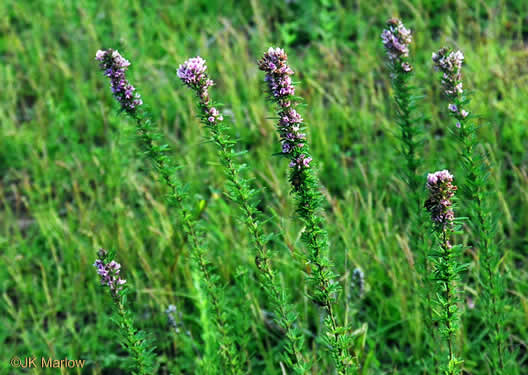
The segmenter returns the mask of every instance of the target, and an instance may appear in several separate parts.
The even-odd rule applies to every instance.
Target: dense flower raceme
[[[425,207],[431,215],[432,221],[437,225],[443,228],[452,225],[454,218],[454,213],[452,207],[452,200],[457,189],[457,187],[452,184],[453,180],[453,177],[447,169],[430,174],[428,174],[426,187],[429,191],[429,197],[425,203]]]
[[[436,70],[443,73],[442,82],[446,96],[452,99],[463,93],[463,89],[461,69],[464,61],[464,55],[460,50],[452,51],[446,47],[442,47],[438,52],[432,54],[432,59]]]
[[[209,107],[210,101],[208,90],[208,88],[214,85],[214,81],[210,80],[207,75],[206,70],[207,70],[206,61],[202,58],[198,56],[187,60],[182,64],[179,67],[177,74],[183,83],[192,89],[195,90],[200,99],[200,104],[205,107],[206,116],[205,117],[210,126],[222,121],[223,121],[223,117],[215,107]]]
[[[93,265],[96,267],[97,272],[100,276],[102,285],[107,285],[110,289],[112,294],[116,296],[118,292],[122,290],[122,286],[127,282],[119,276],[121,265],[113,260],[109,262],[106,259],[107,255],[106,251],[101,249],[98,254],[101,259],[97,259]]]
[[[437,52],[432,54],[432,59],[436,70],[442,72],[442,83],[445,95],[451,100],[456,101],[459,96],[463,94],[463,90],[462,75],[461,71],[464,60],[464,55],[460,50],[452,51],[446,47],[443,47]],[[461,122],[470,114],[458,105],[451,103],[447,106],[452,115],[458,120],[456,124],[457,128],[461,128]]]
[[[397,19],[390,19],[387,23],[387,29],[384,29],[381,35],[382,42],[386,50],[389,60],[393,63],[399,65],[404,72],[409,72],[412,70],[412,66],[407,62],[403,60],[409,56],[409,46],[412,41],[411,31],[405,27],[401,21]]]
[[[278,104],[281,109],[279,113],[279,130],[282,146],[282,154],[291,154],[291,160],[290,167],[299,170],[309,167],[312,160],[303,149],[305,145],[306,134],[302,133],[301,128],[303,121],[302,117],[295,109],[295,102],[291,99],[295,94],[295,89],[293,85],[291,77],[294,73],[292,69],[288,66],[287,56],[283,49],[277,48],[270,48],[258,63],[259,69],[267,73],[265,80],[267,82],[272,97]]]
[[[121,105],[122,109],[128,112],[134,112],[136,108],[142,105],[143,103],[139,94],[135,92],[135,87],[130,84],[126,78],[126,71],[130,65],[130,62],[121,56],[117,50],[108,49],[97,51],[95,59],[99,61],[101,69],[110,80],[111,89],[115,98]]]

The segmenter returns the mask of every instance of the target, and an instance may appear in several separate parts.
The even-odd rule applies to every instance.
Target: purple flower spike
[[[214,81],[208,78],[206,62],[203,58],[198,56],[189,59],[179,66],[177,73],[178,76],[185,85],[195,91],[200,100],[200,104],[204,107],[203,121],[210,125],[214,125],[223,121],[223,117],[219,111],[215,107],[211,107],[208,88],[214,85]]]
[[[400,67],[402,71],[407,73],[412,71],[412,66],[407,62],[403,60],[409,56],[409,46],[412,41],[411,31],[405,27],[401,21],[393,18],[387,21],[387,29],[383,30],[381,36],[382,42],[386,50],[387,56],[392,63]]]
[[[107,263],[105,257],[106,259],[107,252],[101,249],[99,252],[99,256],[103,259],[97,259],[93,265],[94,266],[101,279],[101,284],[109,287],[113,296],[117,296],[119,291],[120,291],[124,288],[122,287],[126,282],[126,280],[120,278],[119,273],[120,273],[121,265],[113,260]]]
[[[447,169],[430,174],[428,174],[426,187],[429,191],[429,197],[425,203],[426,210],[431,214],[431,218],[434,224],[442,228],[449,226],[451,226],[454,220],[454,213],[452,207],[452,199],[457,189],[457,187],[452,184],[453,180],[453,177]]]
[[[101,69],[110,80],[111,90],[115,98],[121,105],[122,109],[130,113],[134,112],[136,108],[142,105],[143,103],[139,94],[135,92],[135,87],[130,84],[126,78],[126,71],[130,65],[130,62],[122,57],[117,50],[108,49],[97,51],[95,59],[99,61]]]
[[[289,96],[295,95],[295,90],[290,76],[294,74],[293,70],[288,65],[287,56],[283,49],[270,47],[263,57],[258,63],[259,69],[264,71],[268,74],[266,76],[266,81],[268,84],[272,95],[277,99],[285,99]],[[284,100],[283,107],[290,107],[286,104],[287,100]]]
[[[435,69],[443,73],[442,82],[446,96],[450,98],[454,98],[463,93],[462,77],[461,70],[464,60],[464,56],[462,52],[458,50],[456,51],[450,51],[448,48],[444,47],[437,52],[432,54],[432,59],[435,66]]]
[[[190,86],[195,86],[201,83],[206,78],[205,73],[207,69],[206,62],[204,59],[198,56],[198,57],[191,58],[189,59],[179,66],[177,73],[178,77],[186,84]],[[211,83],[212,86],[212,80]]]
[[[293,97],[295,90],[291,77],[294,73],[288,64],[287,56],[283,49],[279,48],[269,48],[262,58],[258,63],[259,69],[266,73],[265,81],[267,82],[270,91],[270,95],[278,104],[280,108],[278,128],[282,145],[282,153],[287,154],[291,154],[291,160],[290,167],[295,168],[308,167],[309,161],[304,164],[298,161],[301,154],[308,152],[302,150],[305,145],[304,139],[307,137],[301,130],[303,119],[301,115],[296,111]]]

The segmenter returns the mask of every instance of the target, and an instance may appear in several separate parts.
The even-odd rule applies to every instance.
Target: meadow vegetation
[[[140,1],[8,1],[0,2],[0,249],[0,374],[18,373],[8,363],[13,356],[85,359],[85,365],[68,373],[113,374],[137,373],[182,374],[426,374],[521,375],[528,369],[528,152],[528,3],[514,0],[365,2],[348,0]],[[132,107],[117,104],[95,58],[97,50],[115,49],[131,63],[126,77],[141,96]],[[431,56],[444,46],[463,51],[462,77],[464,94],[450,96]],[[271,46],[285,49],[295,91],[278,100],[264,77],[277,74],[267,65]],[[380,35],[390,17],[398,17],[413,34],[408,53],[388,60]],[[286,103],[290,99],[301,116],[305,134],[284,146],[287,135],[278,128]],[[197,55],[205,59],[212,86],[194,83],[185,78],[180,64]],[[35,369],[33,373],[58,373],[52,369]]]

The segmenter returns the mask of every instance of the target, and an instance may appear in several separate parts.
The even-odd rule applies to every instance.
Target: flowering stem
[[[167,186],[171,189],[170,202],[175,202],[179,210],[186,233],[190,240],[192,251],[192,255],[198,267],[204,278],[206,288],[216,319],[219,332],[222,337],[220,345],[220,351],[225,363],[231,374],[240,374],[236,357],[236,351],[227,331],[227,324],[218,299],[218,292],[212,277],[209,271],[210,266],[206,258],[206,251],[201,245],[197,234],[195,221],[192,216],[183,203],[184,199],[184,195],[179,184],[174,181],[173,168],[168,165],[171,159],[162,151],[168,148],[165,146],[156,146],[154,139],[154,135],[151,131],[152,127],[150,120],[134,114],[133,118],[135,119],[140,138],[147,153],[151,157]]]
[[[266,246],[266,239],[259,221],[260,212],[256,207],[255,197],[256,191],[250,188],[248,182],[241,174],[244,167],[233,160],[234,153],[233,149],[235,142],[231,140],[227,133],[228,129],[221,114],[211,103],[209,96],[208,89],[214,83],[207,77],[205,60],[198,57],[187,60],[180,68],[178,74],[184,83],[196,92],[199,100],[199,107],[202,120],[218,150],[220,159],[229,182],[228,191],[229,197],[240,206],[244,216],[244,221],[252,237],[257,254],[255,259],[256,265],[263,277],[260,281],[261,286],[271,299],[275,314],[274,318],[277,323],[286,332],[287,344],[286,348],[289,355],[285,357],[287,362],[297,374],[303,374],[309,371],[306,361],[302,354],[303,338],[298,329],[294,325],[298,315],[293,312],[293,307],[287,303],[286,295],[277,281],[271,262],[270,255]]]
[[[196,221],[184,204],[185,196],[184,189],[176,179],[176,169],[168,155],[169,145],[160,145],[155,141],[163,137],[157,130],[148,115],[141,107],[143,103],[140,99],[139,94],[134,93],[135,89],[126,79],[125,73],[130,63],[126,60],[115,50],[97,51],[96,59],[101,62],[100,67],[110,79],[112,90],[116,99],[121,105],[121,109],[135,120],[140,142],[147,155],[152,161],[166,184],[169,188],[168,203],[175,206],[179,211],[183,223],[183,227],[191,246],[191,258],[194,263],[191,269],[197,268],[201,273],[203,286],[206,290],[206,294],[216,317],[216,325],[221,336],[220,352],[226,369],[232,374],[241,374],[237,358],[235,346],[229,335],[227,322],[224,316],[219,300],[220,288],[216,286],[217,277],[210,272],[211,265],[206,258],[206,250],[202,247],[196,227]]]
[[[456,357],[454,344],[459,325],[458,298],[456,288],[456,282],[461,272],[465,269],[465,265],[458,265],[458,258],[462,249],[461,245],[454,246],[450,243],[451,237],[457,227],[452,206],[452,201],[457,189],[452,183],[453,177],[446,169],[429,175],[426,186],[429,191],[429,197],[424,205],[431,216],[435,236],[439,243],[439,251],[433,249],[430,253],[434,279],[438,287],[436,292],[437,318],[441,325],[440,332],[446,339],[448,350],[448,362],[444,372],[449,375],[455,375],[460,374],[462,361]]]
[[[323,227],[323,221],[319,214],[322,198],[318,188],[318,182],[310,165],[312,158],[305,140],[307,135],[301,132],[302,118],[295,108],[298,100],[295,96],[295,89],[291,79],[293,72],[288,64],[286,52],[279,48],[270,48],[258,63],[259,69],[265,71],[271,99],[277,103],[279,122],[277,128],[282,146],[282,155],[290,160],[290,174],[289,179],[297,199],[297,212],[305,227],[301,237],[307,248],[306,263],[316,268],[315,272],[306,276],[311,285],[310,297],[313,302],[323,307],[328,314],[325,320],[325,325],[328,331],[327,343],[339,374],[348,374],[351,369],[358,370],[357,356],[352,357],[349,351],[352,346],[352,339],[346,332],[346,328],[338,323],[335,310],[335,305],[339,289],[335,274],[331,270],[333,266],[327,254],[328,244],[325,231]]]
[[[424,227],[423,223],[425,222],[421,205],[422,199],[421,178],[418,174],[418,169],[421,164],[421,159],[418,154],[422,130],[420,125],[421,119],[416,116],[415,111],[417,98],[413,93],[414,88],[410,84],[413,74],[413,68],[409,61],[409,47],[412,42],[412,34],[399,19],[389,19],[381,35],[382,42],[386,52],[396,106],[396,121],[400,129],[401,152],[406,162],[405,174],[407,183],[410,190],[408,204],[409,211],[410,233],[409,243],[411,248],[418,258],[416,265],[417,271],[417,288],[422,291],[423,296],[419,302],[426,329],[426,346],[419,340],[419,348],[426,350],[434,345],[436,333],[433,327],[429,272],[429,264],[427,254],[427,248],[423,240]],[[437,368],[436,357],[433,355],[434,368]]]
[[[106,250],[102,249],[98,251],[98,258],[94,264],[101,279],[101,284],[106,285],[110,291],[114,302],[115,312],[115,319],[119,328],[118,332],[121,344],[130,355],[134,363],[135,373],[139,375],[150,375],[153,371],[153,357],[152,353],[154,349],[146,339],[145,334],[134,327],[132,313],[126,306],[126,299],[128,292],[126,280],[120,278],[121,265],[113,260]]]
[[[482,266],[480,274],[481,283],[483,287],[484,322],[490,333],[494,354],[491,361],[492,367],[497,374],[505,374],[504,350],[505,342],[504,332],[505,316],[505,297],[504,278],[499,270],[499,266],[501,257],[494,240],[496,234],[492,214],[492,208],[489,201],[485,201],[484,197],[489,186],[487,179],[488,171],[481,155],[474,150],[478,144],[476,132],[477,128],[471,121],[470,113],[465,110],[470,101],[464,94],[462,75],[462,67],[464,56],[461,51],[452,51],[447,48],[443,48],[433,55],[434,67],[443,73],[442,80],[445,95],[452,102],[448,105],[449,113],[456,121],[455,136],[462,147],[461,158],[467,182],[464,186],[469,208],[470,222],[478,236],[477,242],[479,249],[477,253],[482,254],[479,260]]]
[[[227,136],[220,133],[219,127],[212,129],[213,138],[216,144],[220,147],[219,152],[226,168],[228,177],[234,186],[237,197],[235,201],[239,203],[246,217],[246,224],[253,238],[257,255],[255,260],[257,267],[264,277],[265,281],[264,288],[268,290],[277,314],[277,323],[285,330],[288,341],[288,351],[293,355],[288,360],[297,373],[305,373],[308,371],[306,361],[301,353],[302,349],[302,338],[300,332],[293,327],[296,320],[296,313],[293,318],[288,315],[292,313],[293,309],[286,301],[285,294],[281,291],[272,268],[270,257],[264,243],[262,230],[258,223],[256,215],[255,207],[249,203],[248,197],[249,193],[245,181],[241,180],[238,173],[238,168],[234,166],[233,161],[230,156],[229,145]]]

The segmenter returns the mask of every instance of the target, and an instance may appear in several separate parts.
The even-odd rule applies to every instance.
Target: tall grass
[[[283,45],[296,72],[297,93],[307,104],[298,108],[308,128],[310,150],[322,194],[321,214],[331,244],[328,254],[341,289],[334,314],[356,339],[350,354],[359,352],[361,373],[428,374],[422,362],[429,351],[420,341],[428,334],[419,309],[424,295],[419,292],[419,261],[413,248],[406,166],[400,163],[402,144],[396,119],[379,34],[389,13],[400,15],[415,36],[410,54],[413,68],[412,84],[423,93],[416,112],[423,115],[423,149],[419,150],[417,175],[443,167],[451,169],[460,188],[457,215],[468,216],[463,232],[454,235],[454,243],[465,245],[460,259],[471,264],[461,280],[460,327],[455,338],[456,356],[464,359],[462,372],[481,375],[493,373],[496,366],[493,321],[487,320],[485,267],[465,190],[466,179],[460,156],[461,144],[450,136],[447,103],[441,100],[440,80],[432,80],[430,53],[444,43],[454,44],[466,53],[465,87],[475,89],[468,112],[494,125],[476,128],[477,152],[486,151],[491,199],[495,235],[493,245],[501,250],[497,269],[504,283],[503,353],[513,363],[506,373],[519,375],[526,364],[526,256],[524,234],[527,221],[526,134],[525,3],[499,0],[484,3],[458,2],[447,8],[425,1],[376,4],[350,1],[242,2],[189,1],[143,4],[139,1],[100,3],[84,0],[60,3],[18,1],[1,3],[0,75],[4,86],[0,93],[0,258],[4,265],[0,274],[0,350],[3,373],[14,372],[7,364],[13,355],[53,356],[86,359],[86,373],[122,373],[129,357],[115,338],[111,299],[100,290],[92,267],[94,250],[103,245],[115,249],[132,289],[128,296],[136,328],[151,334],[157,346],[153,359],[157,374],[221,372],[214,364],[223,365],[216,338],[218,326],[198,269],[189,258],[192,249],[181,218],[164,197],[172,191],[146,159],[137,157],[141,143],[130,140],[136,122],[113,111],[111,93],[93,65],[93,52],[102,46],[115,46],[135,63],[129,79],[137,83],[168,149],[164,152],[181,167],[175,173],[186,189],[188,214],[199,221],[208,263],[214,265],[225,318],[243,372],[273,374],[290,371],[284,357],[285,332],[275,321],[268,294],[260,286],[252,234],[239,221],[242,211],[223,193],[228,179],[213,145],[203,144],[203,131],[196,123],[193,98],[182,91],[175,69],[189,54],[205,56],[216,83],[217,97],[225,103],[221,110],[230,123],[229,135],[238,142],[236,149],[249,151],[235,159],[249,166],[243,174],[260,193],[257,207],[272,219],[260,221],[264,233],[278,233],[268,244],[278,284],[285,289],[297,318],[294,326],[306,338],[302,353],[315,373],[332,373],[336,367],[324,338],[326,331],[320,308],[310,303],[312,289],[300,270],[311,271],[304,261],[303,224],[297,220],[283,159],[269,156],[278,147],[273,118],[268,120],[262,78],[254,62],[271,45]],[[166,319],[165,309],[175,304],[185,330],[175,331]],[[363,270],[363,292],[356,298],[355,269]]]

